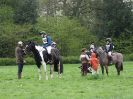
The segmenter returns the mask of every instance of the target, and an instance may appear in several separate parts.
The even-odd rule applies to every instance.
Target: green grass
[[[17,79],[17,66],[0,66],[0,99],[133,99],[133,62],[125,62],[124,65],[124,70],[121,74],[120,76],[117,76],[116,70],[114,66],[109,67],[109,76],[107,77],[106,75],[102,76],[101,72],[99,76],[100,77],[94,78],[96,77],[91,76],[91,74],[83,78],[80,74],[79,64],[65,64],[64,67],[64,73],[62,78],[58,80],[57,73],[54,73],[54,79],[50,79],[50,75],[49,75],[49,79],[47,82],[45,79],[41,80],[41,81],[38,80],[38,76],[37,67],[35,66],[29,66],[25,65],[23,70],[23,74],[25,76],[20,80]],[[48,72],[49,73],[49,69]],[[44,74],[43,77],[44,78]]]

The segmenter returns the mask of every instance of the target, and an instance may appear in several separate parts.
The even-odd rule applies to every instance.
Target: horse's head
[[[25,48],[25,53],[33,51],[35,48],[35,43],[32,41],[28,41]]]

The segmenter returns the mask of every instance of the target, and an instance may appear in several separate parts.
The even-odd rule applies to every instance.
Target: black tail
[[[63,62],[61,56],[60,56],[59,60],[54,61],[54,71],[57,72],[58,72],[58,63],[60,66],[60,73],[63,73]],[[60,61],[60,65],[59,63]]]

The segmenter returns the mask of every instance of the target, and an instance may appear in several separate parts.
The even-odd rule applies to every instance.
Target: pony
[[[43,65],[44,73],[45,71],[45,77],[47,81],[48,79],[48,78],[46,66],[48,64],[49,57],[49,56],[45,48],[41,47],[43,46],[35,45],[36,44],[32,41],[29,41],[26,45],[25,49],[25,53],[32,52],[34,57],[34,59],[38,68],[39,76],[39,80],[40,80],[42,79],[41,74],[41,65]],[[53,77],[53,72],[54,70],[58,72],[58,77],[61,78],[61,74],[63,73],[63,66],[62,59],[60,55],[59,50],[56,48],[52,48],[51,51],[51,57],[53,61],[52,63],[49,63],[50,65],[50,74],[52,79]]]
[[[102,47],[98,47],[96,50],[96,54],[97,53],[99,58],[100,64],[102,70],[102,74],[104,74],[104,68],[105,66],[107,76],[108,74],[108,70],[109,60],[108,55],[104,50]],[[113,64],[115,64],[116,70],[117,70],[117,74],[120,75],[120,71],[123,71],[123,57],[122,53],[121,53],[116,52],[112,53],[112,58],[111,56]]]

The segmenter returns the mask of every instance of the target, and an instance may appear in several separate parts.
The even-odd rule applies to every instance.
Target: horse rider
[[[41,31],[39,34],[41,35],[43,43],[43,48],[45,48],[48,54],[51,54],[51,47],[52,41],[50,36],[46,34],[46,32],[45,31]]]
[[[105,49],[108,55],[110,62],[112,61],[112,52],[114,47],[112,41],[112,39],[111,38],[107,38],[106,40],[106,44]]]
[[[18,79],[21,79],[23,67],[24,63],[25,63],[24,58],[25,53],[24,52],[23,47],[23,43],[24,42],[20,41],[17,43],[17,47],[15,49],[16,62],[18,66]]]
[[[50,36],[48,35],[47,34],[45,31],[41,31],[39,34],[41,35],[43,43],[43,48],[45,48],[47,53],[48,58],[48,62],[46,63],[52,63],[52,58],[51,53],[52,45],[51,47],[52,43],[52,40]]]
[[[90,51],[91,53],[95,51],[95,47],[94,42],[91,42],[90,47]]]

